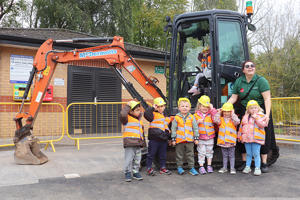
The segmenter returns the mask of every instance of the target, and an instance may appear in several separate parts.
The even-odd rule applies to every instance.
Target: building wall
[[[34,56],[37,49],[31,48],[32,49],[27,49],[23,47],[5,46],[1,45],[0,48],[0,102],[13,102],[13,85],[10,81],[10,55],[13,54],[17,55]],[[53,96],[54,98],[53,103],[58,103],[62,104],[64,108],[66,108],[67,100],[67,66],[64,64],[58,64],[50,84],[53,85]],[[161,81],[157,84],[164,94],[166,91],[166,80],[163,74],[155,74],[155,65],[163,65],[163,63],[155,61],[147,60],[140,60],[136,60],[140,66],[147,76],[154,76]],[[152,103],[153,99],[150,94],[147,93],[143,87],[138,84],[130,74],[123,70],[123,73],[127,80],[132,83],[139,93],[143,96],[145,100]],[[11,116],[18,111],[19,107],[17,106],[0,106],[1,117],[0,121],[3,121],[3,119],[11,120],[13,118]],[[122,85],[122,101],[127,101],[132,99],[132,98],[125,88]],[[48,115],[39,113],[38,120],[42,123],[50,120]],[[55,78],[64,79],[64,85],[54,85]],[[13,135],[14,128],[6,132],[5,135]],[[147,130],[148,124],[145,120],[144,123]],[[40,112],[49,112],[46,110],[40,110]],[[28,106],[25,106],[25,112],[28,108]],[[4,133],[0,133],[0,138],[2,134]]]

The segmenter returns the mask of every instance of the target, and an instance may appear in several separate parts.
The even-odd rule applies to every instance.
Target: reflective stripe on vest
[[[181,117],[177,115],[176,114],[175,119],[177,123],[176,139],[176,143],[189,142],[193,142],[194,138],[193,125],[192,125],[194,117],[190,114],[186,119],[185,123],[184,121],[185,120]]]
[[[237,134],[236,128],[231,119],[228,123],[225,123],[225,121],[223,117],[221,117],[221,123],[219,127],[218,137],[217,144],[226,144],[224,143],[236,144]]]
[[[123,136],[122,134],[123,138],[139,138],[143,139],[143,125],[142,121],[139,120],[129,115],[128,116],[128,122],[124,127]]]
[[[205,116],[204,123],[199,123],[198,126],[199,134],[202,135],[206,135],[211,136],[215,134],[214,124],[213,124],[211,115],[209,114]],[[198,120],[203,118],[201,117],[200,117],[196,112],[194,115],[197,121]]]
[[[255,122],[254,129],[254,139],[260,141],[265,141],[265,132],[264,128],[259,128],[256,124]]]
[[[150,127],[148,128],[158,128],[162,130],[162,131],[169,130],[168,126],[169,122],[170,121],[168,117],[166,117],[162,114],[157,112],[153,112],[154,118],[152,122],[150,123]]]

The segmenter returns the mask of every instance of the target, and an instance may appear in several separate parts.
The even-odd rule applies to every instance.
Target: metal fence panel
[[[65,114],[64,109],[62,105],[58,103],[43,103],[39,111],[38,117],[36,119],[34,123],[33,134],[39,138],[41,143],[47,143],[46,149],[50,143],[54,152],[55,150],[53,143],[59,141],[63,138],[64,134],[65,120]],[[1,125],[0,134],[0,147],[14,146],[13,140],[15,129],[16,131],[16,125],[14,120],[15,114],[20,110],[21,103],[0,102],[0,121]],[[29,109],[29,103],[24,103],[24,110],[26,113]]]
[[[67,134],[70,139],[75,140],[75,144],[79,151],[79,140],[93,139],[116,138],[122,138],[122,125],[119,119],[119,114],[122,108],[122,105],[126,103],[122,102],[101,102],[93,103],[87,102],[85,103],[73,103],[69,104],[66,110],[67,118]]]
[[[300,97],[284,97],[282,98],[272,98],[272,112],[274,125],[275,133],[276,135],[293,136],[300,136]],[[291,139],[278,138],[276,139],[283,140],[295,141],[297,140]]]

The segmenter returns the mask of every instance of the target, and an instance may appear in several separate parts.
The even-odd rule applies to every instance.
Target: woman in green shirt
[[[271,112],[271,100],[270,87],[268,81],[264,77],[256,75],[256,68],[255,64],[251,61],[247,61],[243,63],[242,68],[244,74],[235,81],[233,88],[232,95],[228,101],[233,104],[237,102],[238,98],[241,99],[241,105],[235,110],[241,119],[245,113],[247,104],[249,100],[256,100],[265,111],[266,115],[265,120],[268,124],[268,127],[265,128],[266,134],[265,144],[261,148],[261,153],[262,163],[261,168],[262,172],[268,172],[267,161],[267,156],[270,149],[275,149],[277,150],[274,131],[273,122]],[[242,155],[243,161],[246,161],[246,156],[245,149],[242,149]],[[243,168],[244,163],[240,168]]]

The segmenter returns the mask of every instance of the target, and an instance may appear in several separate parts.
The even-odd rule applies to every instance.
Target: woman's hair
[[[250,60],[246,60],[248,61],[244,61],[242,64],[242,69],[244,69],[246,63],[250,62],[253,63],[254,66],[256,66],[254,62]]]

